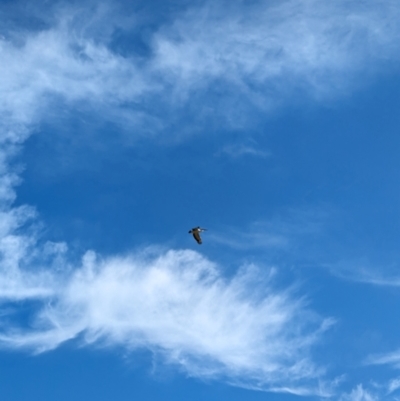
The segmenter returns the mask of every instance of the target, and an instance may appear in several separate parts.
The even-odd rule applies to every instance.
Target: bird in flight
[[[200,232],[205,231],[208,229],[202,228],[198,226],[199,227],[192,228],[189,232],[189,234],[192,234],[194,238],[197,242],[198,244],[202,244],[202,240],[200,236]]]

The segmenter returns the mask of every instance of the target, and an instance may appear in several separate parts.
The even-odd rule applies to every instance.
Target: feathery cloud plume
[[[340,397],[340,401],[375,401],[379,399],[374,395],[372,395],[369,391],[365,390],[361,384],[360,384],[349,393],[343,395]]]
[[[318,341],[320,334],[332,324],[331,320],[322,320],[307,309],[303,300],[294,298],[289,291],[276,291],[266,278],[261,279],[261,272],[251,266],[244,268],[230,280],[224,279],[216,265],[195,252],[182,250],[150,256],[143,254],[100,260],[92,251],[85,254],[81,267],[73,271],[69,277],[63,277],[63,284],[51,287],[54,291],[48,294],[47,301],[40,305],[29,327],[17,329],[15,325],[3,328],[0,338],[3,346],[30,349],[40,352],[52,349],[68,340],[79,337],[84,344],[122,345],[130,350],[146,348],[162,356],[164,361],[182,367],[190,376],[207,378],[224,378],[235,385],[249,386],[262,389],[283,384],[287,387],[295,387],[299,381],[306,381],[310,392],[318,391],[310,383],[324,373],[310,360],[310,348]],[[48,286],[50,282],[47,276],[42,285]],[[20,283],[20,291],[24,292],[24,283]]]
[[[177,121],[183,108],[201,123],[202,116],[213,116],[232,125],[240,124],[248,120],[240,110],[250,110],[243,105],[251,104],[252,109],[265,110],[296,97],[296,93],[307,93],[317,99],[333,96],[351,88],[360,76],[364,83],[365,74],[381,69],[389,61],[398,62],[400,30],[397,23],[400,13],[398,2],[389,0],[370,3],[356,3],[343,0],[332,3],[315,0],[288,0],[278,3],[255,2],[245,7],[215,3],[196,6],[170,16],[169,20],[152,31],[147,41],[148,53],[144,56],[134,49],[123,53],[112,45],[113,34],[116,30],[127,37],[138,35],[133,26],[140,16],[134,15],[129,19],[110,5],[81,7],[52,6],[52,17],[34,29],[20,31],[16,25],[0,39],[0,52],[3,62],[0,67],[0,89],[3,95],[0,104],[1,125],[11,133],[26,131],[36,123],[67,107],[95,112],[98,117],[135,130],[135,134],[156,132]]]

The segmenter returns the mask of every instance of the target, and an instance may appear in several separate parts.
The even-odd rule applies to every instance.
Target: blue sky
[[[399,243],[400,113],[400,3],[394,0],[357,2],[309,0],[256,1],[138,1],[129,2],[50,2],[0,1],[0,56],[0,317],[0,398],[6,400],[126,400],[138,397],[143,400],[304,400],[371,401],[400,399],[400,330],[398,308],[400,300]],[[187,232],[197,224],[207,228],[200,247]]]

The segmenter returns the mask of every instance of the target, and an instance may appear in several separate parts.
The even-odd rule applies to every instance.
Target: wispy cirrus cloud
[[[375,401],[380,400],[397,401],[398,397],[394,394],[400,387],[400,382],[398,378],[396,378],[382,384],[377,383],[376,381],[372,381],[368,384],[359,384],[355,386],[352,390],[346,393],[341,394],[338,398],[339,401]]]
[[[391,365],[395,367],[396,368],[400,368],[400,350],[397,350],[392,352],[384,354],[376,355],[372,355],[367,359],[366,363],[374,365]]]
[[[305,302],[288,291],[275,289],[267,277],[261,280],[261,272],[253,266],[245,267],[229,280],[220,275],[219,267],[195,252],[182,250],[150,255],[146,253],[123,257],[119,256],[103,259],[97,258],[92,251],[84,256],[81,267],[74,269],[69,276],[52,273],[41,277],[42,286],[51,291],[39,305],[28,327],[20,327],[16,324],[3,325],[0,341],[3,347],[24,348],[40,352],[52,349],[71,339],[78,338],[86,345],[95,344],[106,346],[120,345],[130,350],[146,348],[161,356],[163,361],[181,367],[191,376],[203,378],[221,378],[235,385],[263,389],[282,387],[294,391],[299,385],[311,393],[319,393],[316,383],[324,371],[311,360],[311,348],[319,340],[321,335],[333,322],[329,319],[323,320],[308,310]],[[26,283],[21,279],[18,288],[22,295],[11,297],[3,291],[0,295],[3,302],[29,297],[25,294]],[[45,294],[37,294],[36,299],[40,300]],[[53,285],[62,281],[62,285]]]
[[[246,140],[240,143],[234,143],[225,145],[216,155],[225,155],[235,159],[246,157],[266,158],[271,155],[271,153],[258,147],[256,141],[250,139],[246,139]]]
[[[68,17],[63,16],[66,20],[61,19],[56,25],[45,30],[21,37],[22,44],[15,45],[14,41],[3,38],[0,43],[0,52],[3,59],[8,61],[0,67],[1,74],[0,87],[4,95],[0,104],[0,111],[3,117],[3,122],[13,123],[19,128],[24,125],[28,127],[46,117],[47,107],[59,100],[68,104],[80,104],[82,108],[89,99],[92,107],[99,109],[114,105],[118,105],[137,98],[145,92],[151,90],[136,67],[134,63],[121,57],[109,50],[105,44],[98,43],[92,38],[86,36],[84,31],[80,33],[75,31],[73,23],[68,23]]]
[[[140,18],[139,14],[124,15],[120,8],[105,4],[97,7],[90,5],[77,7],[60,4],[51,8],[51,18],[43,18],[43,23],[28,31],[15,24],[3,33],[0,43],[0,54],[4,61],[0,67],[0,89],[3,95],[0,104],[0,112],[3,127],[23,130],[67,108],[79,108],[118,125],[121,130],[127,126],[136,136],[162,131],[171,124],[175,126],[183,109],[192,115],[198,125],[212,117],[233,126],[244,126],[250,122],[243,111],[251,115],[256,110],[264,111],[295,97],[297,93],[306,93],[317,99],[334,96],[350,89],[360,76],[378,70],[389,61],[398,62],[400,30],[397,23],[400,11],[397,1],[381,1],[361,4],[344,1],[330,3],[314,0],[289,0],[277,3],[256,2],[245,7],[216,3],[190,7],[186,11],[173,14],[149,33],[146,44],[149,51],[144,55],[134,49],[122,52],[113,45],[113,34],[117,31],[126,38],[139,36],[134,26]],[[182,131],[189,132],[186,125]]]
[[[223,4],[208,5],[190,10],[155,36],[157,66],[169,72],[171,83],[178,79],[189,89],[201,86],[218,79],[228,82],[244,96],[248,96],[254,103],[264,108],[302,89],[318,98],[346,91],[357,73],[370,71],[368,65],[372,62],[374,67],[384,60],[398,59],[399,30],[396,23],[400,11],[397,2],[352,3],[344,0],[332,3],[315,0],[290,0],[277,3],[256,2],[247,7]]]
[[[261,219],[252,223],[244,230],[240,231],[230,227],[224,227],[223,232],[209,233],[209,237],[215,242],[222,244],[237,250],[261,249],[268,250],[274,249],[290,253],[294,251],[300,256],[299,249],[299,244],[303,241],[309,242],[317,236],[321,236],[329,215],[328,208],[315,207],[307,209],[296,209],[284,210],[268,219]]]
[[[400,389],[400,377],[397,377],[397,378],[390,380],[390,381],[387,387],[387,393],[390,394],[394,393],[395,392]]]
[[[364,388],[362,384],[358,384],[350,393],[344,394],[338,399],[341,401],[376,401],[380,399],[379,397]]]
[[[325,266],[335,276],[345,280],[364,283],[379,286],[400,287],[400,278],[398,274],[398,267],[391,265],[377,266],[372,264],[369,260],[363,260],[351,259],[336,263],[331,265],[327,264]]]

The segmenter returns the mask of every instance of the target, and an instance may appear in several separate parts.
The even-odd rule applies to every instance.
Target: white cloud
[[[27,225],[36,215],[34,209],[26,206],[14,207],[9,206],[9,200],[15,196],[12,188],[8,182],[3,187],[0,199],[2,206],[0,209],[0,303],[12,300],[21,300],[31,298],[46,297],[54,293],[56,282],[51,274],[47,270],[42,268],[38,262],[42,255],[46,255],[42,251],[36,248],[36,234],[34,226]],[[37,268],[37,271],[27,270],[20,270],[25,266]],[[48,249],[47,245],[44,250]]]
[[[392,365],[397,368],[400,368],[400,350],[399,350],[385,354],[379,355],[374,355],[370,356],[367,360],[367,363],[375,365]]]
[[[226,81],[259,106],[268,108],[270,104],[292,95],[295,91],[304,89],[317,97],[335,94],[347,88],[360,72],[370,70],[369,64],[392,58],[398,59],[399,49],[399,31],[397,23],[400,11],[396,1],[381,1],[370,3],[353,3],[346,1],[327,2],[316,0],[290,0],[281,2],[257,2],[247,7],[237,7],[225,3],[221,6],[208,5],[198,9],[193,9],[156,35],[157,63],[160,69],[168,71],[172,82],[178,80],[189,89],[201,86],[218,79]]]
[[[247,156],[262,158],[266,158],[270,156],[270,152],[257,148],[257,144],[253,141],[247,141],[247,143],[241,143],[225,145],[220,152],[216,154],[224,154],[231,157],[235,159],[240,158]]]
[[[389,382],[388,387],[388,394],[390,394],[400,389],[400,377],[393,379]]]
[[[337,399],[340,401],[370,401],[387,400],[398,401],[398,399],[393,393],[397,391],[400,387],[400,378],[390,380],[388,383],[383,384],[379,384],[375,382],[370,382],[370,387],[373,389],[368,389],[365,385],[359,384],[348,393],[343,394]]]
[[[317,0],[287,0],[279,3],[256,2],[245,7],[222,4],[207,4],[176,15],[173,21],[152,32],[148,41],[149,53],[145,58],[132,51],[127,57],[117,53],[110,45],[113,30],[118,29],[128,35],[139,16],[128,17],[108,6],[54,7],[42,30],[17,32],[19,27],[13,26],[12,33],[5,32],[0,40],[0,54],[3,61],[0,66],[0,115],[4,131],[24,138],[32,125],[61,112],[62,106],[95,111],[96,118],[107,119],[129,130],[135,128],[135,135],[163,130],[172,121],[176,121],[183,106],[189,104],[197,118],[213,116],[232,125],[248,120],[242,111],[241,105],[248,102],[257,109],[269,109],[284,100],[289,102],[298,91],[311,94],[317,98],[334,95],[349,89],[359,77],[365,83],[365,72],[371,72],[389,60],[398,61],[400,8],[397,1],[377,1],[370,3],[355,3],[342,0],[333,3]],[[217,97],[206,97],[217,90]]]
[[[135,99],[145,91],[151,90],[144,82],[142,73],[136,70],[135,63],[112,52],[103,44],[96,43],[95,38],[81,37],[70,26],[62,21],[53,28],[25,37],[22,45],[17,46],[10,40],[3,39],[0,44],[0,51],[2,59],[8,61],[0,66],[0,89],[4,95],[0,104],[1,113],[9,121],[28,126],[46,115],[47,107],[59,97],[67,103],[81,103],[81,108],[90,100],[90,107],[103,108],[105,104],[111,106]]]
[[[310,360],[310,349],[324,331],[332,322],[328,320],[323,321],[308,310],[302,299],[295,299],[291,292],[274,290],[272,284],[254,267],[243,268],[236,276],[229,280],[222,277],[216,265],[195,252],[182,250],[149,256],[144,254],[98,260],[92,251],[85,255],[81,268],[76,269],[69,277],[64,277],[62,286],[53,287],[54,291],[40,307],[30,329],[10,327],[0,336],[3,346],[27,348],[39,352],[54,348],[66,341],[81,336],[84,344],[121,345],[131,350],[145,347],[163,356],[164,361],[183,367],[190,376],[208,378],[222,377],[234,384],[263,389],[275,385],[294,386],[300,381],[307,382],[308,392],[317,392],[316,385],[312,390],[310,381],[318,379],[323,372]]]
[[[364,260],[358,260],[355,259],[343,261],[335,264],[327,264],[325,265],[333,275],[342,279],[379,286],[383,286],[400,287],[400,279],[397,266],[390,265],[380,266],[374,266],[371,262]]]
[[[340,397],[339,401],[377,401],[379,398],[369,392],[369,391],[365,390],[361,384],[360,384],[355,388],[351,391],[351,392]]]
[[[218,232],[208,234],[214,242],[225,245],[238,250],[260,249],[269,250],[273,249],[286,251],[286,254],[294,250],[298,257],[301,253],[299,244],[303,241],[310,242],[314,238],[322,235],[322,229],[327,222],[329,214],[327,208],[316,207],[307,209],[294,209],[284,210],[280,213],[267,219],[256,221],[249,225],[245,230],[239,231],[230,227],[225,227]],[[310,246],[306,251],[310,254]]]

